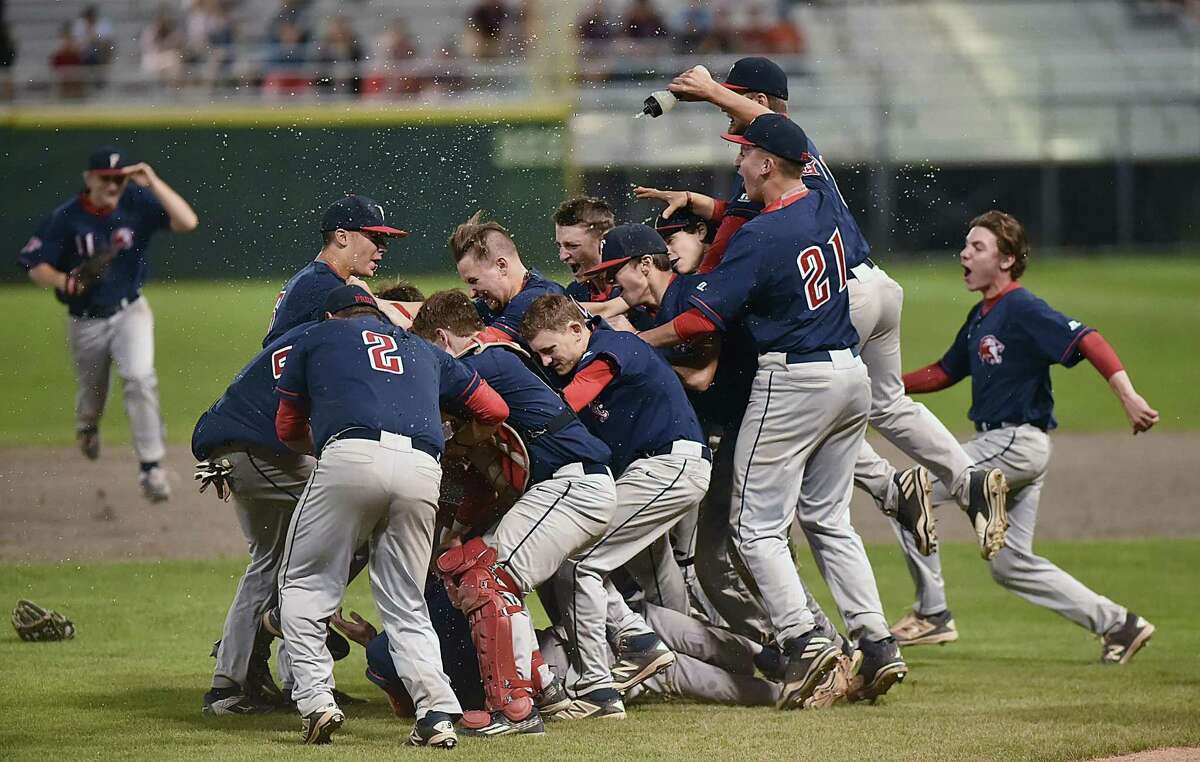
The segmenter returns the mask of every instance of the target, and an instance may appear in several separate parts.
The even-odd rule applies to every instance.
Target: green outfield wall
[[[0,172],[6,199],[0,230],[11,266],[3,268],[0,280],[22,280],[15,255],[45,215],[81,188],[80,172],[91,149],[110,143],[125,147],[131,156],[148,162],[196,208],[202,226],[190,236],[163,234],[152,247],[153,277],[259,277],[285,275],[316,254],[320,244],[319,221],[322,209],[344,193],[358,192],[382,202],[390,222],[412,233],[389,251],[388,272],[446,269],[450,261],[445,242],[453,226],[481,207],[509,227],[532,262],[554,261],[550,216],[565,190],[566,109],[528,107],[508,113],[460,111],[349,111],[332,107],[313,110],[119,113],[82,110],[9,115],[0,119]]]

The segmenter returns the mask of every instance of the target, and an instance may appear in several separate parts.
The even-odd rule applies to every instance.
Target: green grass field
[[[1200,407],[1194,389],[1195,326],[1200,324],[1200,262],[1192,258],[1059,258],[1035,263],[1025,283],[1062,311],[1102,330],[1119,352],[1141,393],[1163,413],[1163,429],[1188,430],[1200,429]],[[195,420],[221,393],[238,368],[258,351],[281,280],[266,282],[154,282],[146,291],[156,313],[157,365],[164,414],[171,442],[187,443]],[[0,286],[0,298],[12,323],[0,336],[0,389],[9,410],[0,424],[0,446],[60,445],[72,441],[74,380],[65,343],[65,311],[48,293],[27,285]],[[959,267],[947,256],[931,262],[893,266],[888,269],[905,287],[904,347],[906,367],[917,367],[941,357],[975,298],[962,289]],[[1086,363],[1072,372],[1056,368],[1054,380],[1062,430],[1090,431],[1119,430],[1125,426],[1123,415],[1103,381]],[[957,388],[923,399],[954,429],[965,430],[970,385],[961,383]],[[126,441],[128,436],[116,381],[103,431],[106,442]],[[450,276],[417,278],[427,291],[458,285]]]
[[[679,701],[633,706],[626,721],[552,725],[546,737],[463,742],[455,759],[715,759],[912,760],[1011,759],[1076,760],[1165,746],[1200,746],[1200,613],[1194,605],[1200,540],[1149,540],[1132,542],[1046,544],[1039,549],[1091,585],[1151,618],[1160,629],[1149,646],[1126,668],[1098,665],[1099,644],[1081,629],[994,586],[972,547],[952,544],[944,549],[945,572],[962,639],[948,646],[907,649],[910,678],[878,703],[805,713],[706,706]],[[25,597],[56,606],[78,623],[78,638],[62,644],[26,644],[10,632],[0,635],[5,690],[0,691],[0,757],[7,759],[374,759],[427,752],[399,749],[410,723],[392,718],[382,694],[364,679],[361,649],[338,666],[339,686],[372,702],[350,709],[348,722],[333,746],[317,750],[298,744],[299,718],[292,713],[229,721],[205,720],[200,713],[201,696],[212,674],[208,653],[241,569],[237,561],[0,567],[0,602]],[[885,606],[894,618],[908,605],[909,579],[893,546],[871,547]],[[351,591],[350,604],[377,621],[364,580]]]

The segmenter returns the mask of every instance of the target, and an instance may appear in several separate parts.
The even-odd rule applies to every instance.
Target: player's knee
[[[152,370],[150,373],[122,375],[122,379],[124,392],[127,396],[136,396],[141,397],[156,394],[158,386],[156,374]]]
[[[1019,576],[1021,572],[1029,568],[1028,559],[1008,547],[1004,547],[990,562],[990,569],[993,580],[1004,586]]]

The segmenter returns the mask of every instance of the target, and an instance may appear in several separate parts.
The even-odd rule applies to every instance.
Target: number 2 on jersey
[[[404,374],[402,357],[392,354],[397,348],[396,342],[393,336],[364,330],[362,334],[363,339],[368,348],[368,353],[371,367],[376,370],[396,374]]]
[[[796,259],[804,284],[805,299],[810,310],[815,310],[831,299],[829,279],[826,275],[827,266],[823,250],[820,246],[810,246],[802,251]],[[847,282],[845,252],[840,230],[835,228],[834,232],[826,243],[832,247],[838,272],[839,285],[838,292],[845,291]]]

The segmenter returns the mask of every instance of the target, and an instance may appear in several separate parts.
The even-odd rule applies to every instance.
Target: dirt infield
[[[210,494],[197,495],[191,479],[193,459],[184,447],[171,447],[166,465],[174,472],[175,496],[168,502],[152,506],[141,498],[136,482],[136,464],[128,447],[109,446],[98,462],[88,462],[74,449],[0,449],[0,562],[28,562],[241,556],[245,546],[230,508]],[[1108,538],[1200,535],[1200,513],[1194,509],[1196,494],[1200,494],[1200,472],[1194,460],[1200,434],[1153,434],[1135,438],[1128,435],[1057,435],[1050,474],[1043,496],[1038,537],[1042,539]],[[871,501],[856,492],[854,513],[856,525],[867,541],[889,541],[892,534]],[[970,540],[968,525],[951,505],[940,511],[939,534],[945,539]],[[898,465],[905,461],[885,445],[878,449]]]
[[[1090,762],[1200,762],[1200,748],[1189,748],[1174,747],[1145,751],[1116,757],[1098,758]]]

